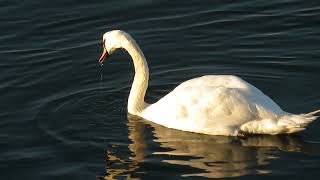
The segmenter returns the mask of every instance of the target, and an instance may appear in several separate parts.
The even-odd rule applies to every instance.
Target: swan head
[[[108,57],[117,49],[122,47],[121,41],[122,43],[125,37],[126,39],[128,35],[128,34],[120,30],[111,30],[113,31],[106,32],[103,36],[103,40],[102,38],[103,44],[103,50],[101,55],[99,59],[99,63],[102,64],[104,60]]]

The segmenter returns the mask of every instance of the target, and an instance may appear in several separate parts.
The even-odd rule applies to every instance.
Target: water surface
[[[146,100],[153,103],[185,80],[207,74],[231,74],[239,76],[263,91],[285,110],[294,113],[302,113],[311,111],[320,107],[320,49],[320,27],[319,23],[320,3],[291,0],[267,1],[257,0],[245,2],[223,1],[193,1],[179,2],[161,0],[157,1],[65,1],[14,1],[0,0],[0,94],[0,129],[0,170],[3,179],[68,179],[119,179],[123,178],[140,179],[197,179],[216,178],[245,179],[269,179],[270,177],[280,179],[313,179],[320,175],[320,140],[319,121],[313,122],[306,131],[296,135],[284,136],[261,136],[239,137],[208,136],[172,130],[127,115],[126,110],[127,99],[133,77],[133,65],[128,55],[123,51],[116,52],[104,65],[102,70],[97,62],[101,48],[101,39],[104,32],[114,29],[121,29],[130,33],[141,47],[148,61],[150,72],[150,80]]]

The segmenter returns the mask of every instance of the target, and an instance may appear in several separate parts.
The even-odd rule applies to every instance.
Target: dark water
[[[283,136],[226,137],[201,135],[168,129],[126,115],[126,103],[133,76],[133,65],[125,51],[116,52],[102,68],[97,63],[101,48],[101,39],[104,32],[114,29],[122,29],[130,33],[142,48],[148,61],[151,75],[146,101],[153,102],[169,92],[182,81],[205,74],[230,74],[237,75],[259,88],[277,102],[284,110],[295,113],[306,112],[320,108],[320,3],[294,0],[262,1],[176,1],[121,1],[117,0],[99,1],[34,1],[0,0],[0,120],[0,165],[1,179],[114,179],[147,179],[156,178],[163,179],[198,178],[265,179],[269,178],[284,179],[314,179],[320,176],[320,122],[316,121],[304,132],[297,135]]]

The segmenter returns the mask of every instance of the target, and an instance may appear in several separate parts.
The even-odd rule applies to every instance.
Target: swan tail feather
[[[320,110],[318,110],[310,113],[297,115],[295,114],[286,114],[281,116],[277,119],[268,119],[256,120],[248,122],[244,124],[240,127],[240,130],[247,133],[256,134],[287,134],[294,133],[305,130],[306,126],[318,118],[320,116],[316,116],[316,114],[320,112]]]
[[[320,113],[320,109],[316,110],[302,115],[309,116],[313,116],[319,113]]]
[[[287,133],[293,133],[301,131],[305,129],[308,124],[309,124],[318,118],[318,116],[302,114],[300,115],[296,115],[293,114],[289,115],[285,115],[280,118],[277,124],[286,128],[287,130],[286,134]]]

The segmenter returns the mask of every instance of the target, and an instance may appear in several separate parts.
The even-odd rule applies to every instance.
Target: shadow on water
[[[101,179],[116,179],[120,177],[125,177],[129,179],[139,179],[139,173],[143,173],[148,165],[154,163],[153,161],[159,161],[169,168],[184,177],[192,177],[197,176],[211,178],[234,177],[255,174],[269,174],[273,172],[272,165],[273,161],[279,159],[282,152],[287,152],[309,154],[313,153],[312,147],[308,144],[300,137],[296,135],[282,135],[274,136],[266,135],[238,137],[214,136],[192,133],[171,129],[149,122],[134,116],[128,115],[128,120],[129,138],[132,142],[128,147],[131,152],[129,159],[122,159],[118,153],[117,147],[113,146],[108,146],[106,154],[106,165],[107,175]],[[179,170],[179,166],[184,166],[186,170]],[[156,143],[158,147],[154,147]]]

